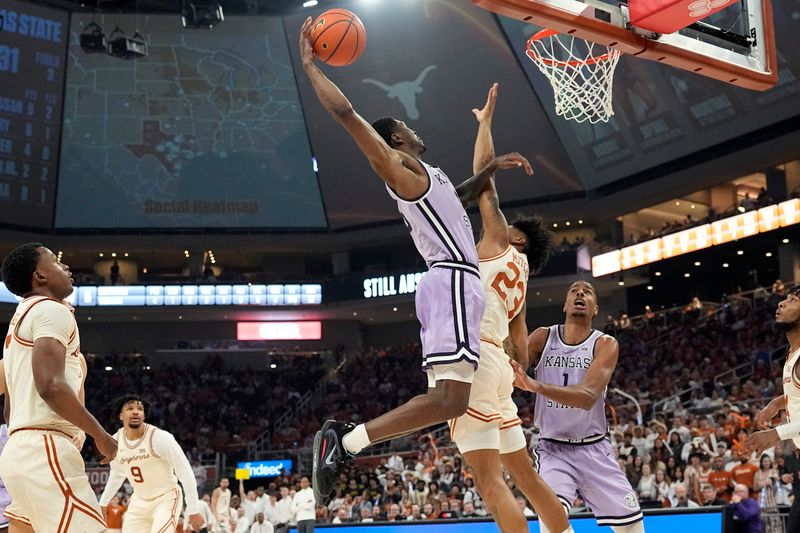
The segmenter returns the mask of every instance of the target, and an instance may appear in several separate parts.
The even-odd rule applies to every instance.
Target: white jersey
[[[183,486],[188,515],[199,512],[196,484],[191,466],[174,438],[171,434],[147,423],[144,433],[138,441],[128,441],[122,427],[114,436],[118,443],[118,452],[111,464],[111,470],[107,484],[100,500],[101,507],[108,504],[127,477],[132,486],[137,499],[152,500],[178,488],[178,478]]]
[[[26,428],[49,429],[59,431],[72,437],[79,432],[78,428],[54,412],[38,394],[33,378],[32,363],[33,342],[41,338],[53,338],[66,348],[66,356],[64,374],[68,384],[76,394],[79,392],[83,378],[80,349],[80,340],[77,324],[69,307],[60,301],[40,296],[32,296],[20,302],[10,323],[4,345],[3,354],[8,395],[14,399],[11,406],[9,433]]]
[[[228,489],[219,489],[219,495],[217,499],[216,506],[216,513],[221,516],[226,517],[230,517],[230,509],[231,491]]]
[[[795,374],[794,369],[800,358],[800,347],[787,356],[783,371],[783,389],[786,401],[786,411],[790,422],[795,422],[800,421],[800,383]],[[792,439],[797,446],[800,447],[800,437]]]
[[[479,267],[481,280],[486,298],[486,302],[480,328],[480,336],[481,340],[502,348],[503,342],[509,335],[509,322],[519,314],[525,302],[529,272],[529,266],[526,256],[517,251],[514,247],[509,245],[505,251],[493,257],[479,260]]]

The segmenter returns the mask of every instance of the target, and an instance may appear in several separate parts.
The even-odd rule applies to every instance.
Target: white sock
[[[644,533],[645,531],[643,524],[643,520],[641,520],[632,524],[624,526],[611,526],[612,530],[616,533]]]
[[[575,533],[573,528],[570,525],[570,527],[562,532],[563,533]]]
[[[359,424],[350,432],[343,436],[342,443],[346,451],[352,454],[356,454],[371,444],[364,424]]]

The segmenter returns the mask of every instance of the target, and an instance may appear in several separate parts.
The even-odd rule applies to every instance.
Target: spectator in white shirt
[[[673,507],[678,507],[695,508],[699,507],[699,504],[688,497],[688,491],[685,485],[680,484],[675,487],[675,495],[673,505]]]
[[[402,458],[399,455],[395,454],[388,459],[387,464],[388,468],[396,472],[402,472],[404,469],[404,463]]]
[[[425,518],[422,516],[420,506],[417,504],[412,504],[410,513],[406,519],[407,521],[422,520]]]
[[[256,492],[251,490],[245,493],[243,480],[239,480],[239,493],[242,507],[244,510],[249,524],[255,520],[256,513],[264,511],[259,508]]]
[[[292,498],[289,492],[289,488],[285,485],[280,487],[280,498],[275,505],[273,515],[270,519],[275,529],[276,533],[286,533],[293,517],[292,504]]]
[[[638,496],[640,501],[651,501],[655,500],[657,491],[656,482],[656,478],[651,469],[650,464],[644,464],[642,467],[642,475],[639,481],[637,489]]]
[[[292,508],[294,517],[297,522],[297,527],[298,533],[313,533],[316,516],[316,509],[315,498],[308,477],[303,476],[300,481],[301,490],[296,493],[292,499]]]
[[[272,524],[268,521],[265,520],[264,513],[258,513],[255,521],[250,527],[249,533],[274,533],[274,529]]]
[[[345,523],[350,521],[346,507],[342,506],[338,508],[336,516],[333,519],[331,523],[334,524],[338,524]]]
[[[246,514],[245,508],[240,506],[236,513],[235,524],[236,524],[235,528],[234,533],[249,533],[251,523]]]

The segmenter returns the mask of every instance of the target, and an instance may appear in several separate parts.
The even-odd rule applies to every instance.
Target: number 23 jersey
[[[504,340],[509,336],[509,322],[518,315],[525,302],[529,269],[527,258],[511,245],[504,252],[496,256],[480,260],[479,265],[481,280],[486,298],[485,308],[480,328],[481,340],[502,348]]]

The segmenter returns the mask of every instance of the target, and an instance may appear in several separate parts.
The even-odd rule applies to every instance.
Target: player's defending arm
[[[486,166],[495,157],[495,153],[491,128],[498,88],[498,84],[494,83],[490,89],[488,94],[486,103],[482,109],[473,109],[472,111],[478,122],[478,131],[474,148],[473,165],[473,174],[478,174],[480,170]]]
[[[390,147],[368,122],[355,111],[352,105],[336,85],[322,73],[313,60],[314,56],[310,38],[313,20],[309,17],[302,26],[300,37],[300,51],[302,64],[323,107],[348,131],[375,171],[402,198],[416,198],[423,195],[428,186],[428,176],[422,167],[410,156]]]
[[[111,468],[109,474],[108,479],[99,501],[104,517],[107,517],[107,507],[111,500],[115,496],[126,479],[126,475],[123,469],[119,466],[117,462],[113,461],[111,464]]]
[[[559,386],[542,383],[529,377],[526,372],[519,364],[512,362],[515,374],[514,385],[518,388],[542,395],[558,403],[587,410],[591,409],[595,402],[599,399],[609,382],[617,362],[619,350],[617,340],[607,334],[597,340],[594,359],[588,370],[582,383],[568,386]]]
[[[10,396],[8,393],[4,369],[4,361],[0,358],[0,394],[5,396],[4,400],[3,413],[3,417],[7,425],[9,423],[11,407],[10,404]]]
[[[529,365],[528,333],[526,321],[526,305],[523,303],[519,313],[509,322],[509,337],[515,349],[515,356],[511,358],[518,363],[521,367],[527,369]]]
[[[79,400],[85,407],[85,383],[88,371],[88,367],[85,358],[82,354],[79,354],[82,374],[81,383],[78,393]],[[72,442],[80,451],[85,443],[86,434],[83,430],[79,430],[78,434],[73,437]]]
[[[769,427],[771,421],[782,411],[786,409],[786,398],[783,394],[772,399],[757,415],[755,420],[756,426],[760,429],[765,429]]]
[[[34,340],[31,363],[34,381],[37,392],[44,402],[56,413],[93,437],[98,450],[103,456],[101,463],[106,464],[114,458],[117,452],[117,443],[102,427],[92,414],[86,409],[65,378],[66,344],[72,319],[70,314],[67,321],[60,313],[69,313],[66,307],[55,303],[44,302],[37,306],[37,313],[31,317]]]
[[[189,522],[193,530],[199,531],[205,522],[201,513],[196,482],[192,468],[188,460],[172,434],[159,429],[154,432],[152,443],[153,453],[166,460],[172,467],[183,488],[186,507],[186,512],[189,516]]]

